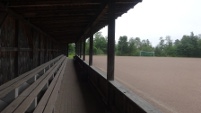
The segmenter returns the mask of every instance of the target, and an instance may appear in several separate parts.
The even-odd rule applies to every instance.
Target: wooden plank
[[[48,102],[45,108],[43,113],[52,113],[53,109],[54,111],[55,103],[57,98],[58,92],[60,88],[61,83],[64,73],[66,65],[66,61],[67,61],[66,59],[62,72],[61,70],[60,76],[58,80],[58,82],[55,87],[51,95],[51,97],[50,97]]]
[[[51,39],[50,40],[56,41],[54,42],[58,42],[52,38],[52,37],[47,34],[42,30],[31,23],[24,19],[25,18],[20,15],[16,13],[9,8],[4,5],[5,4],[0,3],[0,6],[3,10],[4,8],[6,12],[16,18],[22,21],[35,29],[46,36],[47,36]]]
[[[12,3],[8,6],[16,7],[14,6],[18,7],[16,6],[32,7],[43,7],[58,6],[74,6],[72,7],[77,6],[93,5],[97,5],[101,4],[101,2],[92,0],[88,1],[79,1],[81,0],[77,1],[62,1],[60,2],[54,1],[50,0],[52,1],[36,1],[22,2],[16,1],[10,2]]]
[[[16,18],[15,23],[15,45],[16,49],[20,48],[19,47],[19,22]],[[14,60],[15,64],[15,67],[14,65],[15,69],[15,76],[16,78],[19,74],[19,51],[17,50],[17,51],[15,55],[16,55]]]
[[[9,87],[0,92],[0,97],[1,99],[5,97],[6,97],[6,95],[16,88],[17,88],[24,83],[30,79],[39,72],[37,70],[37,73],[34,73],[30,74],[27,76],[21,79],[20,81],[16,82]],[[45,74],[49,73],[51,70],[53,68],[59,64],[59,62],[57,62],[57,64],[50,68]],[[44,69],[39,70],[41,71]]]
[[[0,91],[3,92],[1,91],[8,87],[15,83],[16,82],[17,82],[27,76],[27,75],[35,73],[36,74],[38,69],[45,67],[51,64],[61,58],[61,56],[58,56],[58,57],[54,59],[49,62],[43,64],[37,67],[32,70],[27,72],[12,80],[0,86]]]
[[[30,48],[25,48],[11,47],[0,47],[0,51],[3,52],[19,52],[17,51],[23,52],[32,51],[32,49]]]
[[[26,97],[29,96],[32,91],[40,84],[42,83],[40,82],[44,83],[42,81],[47,77],[49,76],[47,75],[53,75],[53,74],[57,69],[58,68],[60,63],[63,62],[64,58],[63,59],[58,62],[57,61],[57,66],[56,66],[53,68],[49,70],[47,70],[51,72],[46,72],[45,75],[44,75],[41,77],[29,87],[24,91],[23,90],[22,94],[21,94],[16,98],[20,98],[21,99],[16,99],[5,108],[2,112],[3,113],[9,113],[13,112]],[[32,97],[34,95],[35,97],[36,93],[34,93],[33,95],[32,93]]]
[[[64,58],[63,58],[58,62],[57,62],[56,66],[53,68],[51,68],[41,77],[45,76],[45,79],[42,80],[44,81],[49,81],[47,80],[46,79],[49,79],[54,73],[58,68],[60,64],[64,61]],[[19,96],[26,96],[30,94],[28,93],[23,93],[23,94]],[[37,93],[33,93],[32,95],[37,95]],[[28,90],[27,92],[29,92]],[[48,73],[48,71],[49,71],[49,72]],[[39,79],[40,79],[40,78],[39,77]],[[30,88],[30,90],[31,90],[31,89]]]
[[[61,56],[58,56],[58,57],[54,59],[49,62],[43,64],[35,68],[34,69],[27,72],[12,80],[11,80],[8,82],[0,86],[0,92],[6,88],[10,86],[16,82],[17,82],[22,79],[28,75],[33,73],[37,71],[38,69],[48,66],[50,64],[51,64],[61,58]]]
[[[45,93],[43,97],[40,101],[38,105],[34,111],[33,113],[42,113],[42,112],[46,106],[47,103],[49,98],[51,95],[53,91],[54,89],[55,91],[55,85],[59,83],[60,82],[62,81],[58,81],[61,80],[60,77],[61,79],[63,75],[62,75],[59,73],[63,70],[65,70],[66,62],[67,62],[67,58],[66,58],[63,64],[62,65],[62,66],[54,79],[50,85],[48,89]],[[59,77],[59,79],[60,80],[56,79]]]
[[[4,14],[2,20],[0,17],[0,28],[1,28],[8,15],[8,13],[6,13]],[[2,16],[2,15],[1,14],[1,16]]]
[[[60,68],[62,67],[58,67],[56,68],[52,71],[53,73],[48,74],[48,76],[34,89],[28,97],[24,100],[22,104],[20,104],[20,106],[13,112],[15,113],[19,113],[26,112],[27,110],[30,106],[34,100],[36,97],[37,99],[37,96],[45,86],[48,82],[48,81],[55,71],[59,68],[60,71],[57,72],[56,76],[52,82],[52,84],[51,82],[52,86],[47,88],[49,89],[47,90],[51,90],[49,91],[53,90],[52,87],[53,86],[55,85],[58,77],[60,73],[63,68],[64,67]],[[21,96],[24,97],[24,95]],[[44,98],[44,95],[43,96]]]

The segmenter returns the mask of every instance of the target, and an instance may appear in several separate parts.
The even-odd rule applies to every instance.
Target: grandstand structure
[[[126,113],[160,113],[157,109],[122,86],[121,84],[114,80],[115,38],[115,19],[123,14],[140,2],[143,2],[140,0],[0,0],[0,85],[0,113],[21,113],[25,112],[42,113],[88,113],[93,112]],[[102,72],[93,67],[93,34],[95,33],[108,24],[108,34],[107,73]],[[75,43],[76,54],[73,60],[68,58],[68,44]],[[89,64],[85,63],[85,40],[89,38],[90,40]]]

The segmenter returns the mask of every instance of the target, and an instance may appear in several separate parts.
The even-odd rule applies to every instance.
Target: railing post
[[[90,37],[90,41],[89,52],[89,65],[91,66],[93,63],[93,33]]]
[[[110,0],[109,3],[109,19],[108,24],[109,22],[108,29],[108,39],[107,54],[107,80],[114,80],[114,68],[115,52],[115,5],[114,0]]]

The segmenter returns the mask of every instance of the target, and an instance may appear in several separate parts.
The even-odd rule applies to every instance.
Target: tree
[[[164,40],[163,37],[160,37],[160,41],[156,48],[155,47],[155,52],[156,56],[175,56],[174,53],[175,55],[175,50],[173,46],[173,43],[170,36],[166,36],[166,37]]]
[[[167,56],[176,56],[176,50],[174,44],[173,46],[173,41],[172,41],[170,36],[166,36],[165,41],[165,45],[164,49],[166,57]]]
[[[135,39],[131,38],[130,37],[128,44],[128,55],[132,56],[136,56],[137,54],[137,50],[136,43]]]
[[[106,54],[107,52],[107,42],[106,38],[103,37],[101,33],[102,32],[97,32],[95,35],[94,42],[94,46],[97,50],[97,54]]]
[[[177,46],[177,51],[179,54],[179,56],[190,57],[200,57],[201,55],[199,41],[199,39],[197,35],[196,37],[192,31],[190,36],[186,35],[183,36],[180,42]]]
[[[139,49],[141,46],[141,39],[138,37],[136,37],[135,40],[135,44],[137,49]]]
[[[149,52],[154,50],[149,40],[148,39],[146,40],[142,40],[140,47],[140,51],[148,51]]]
[[[118,49],[117,55],[128,55],[128,47],[127,36],[120,36],[118,43],[118,44],[117,51]]]
[[[68,51],[70,55],[74,55],[75,53],[75,44],[73,43],[69,44],[68,45]]]

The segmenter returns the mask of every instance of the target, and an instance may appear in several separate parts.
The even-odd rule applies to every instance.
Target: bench
[[[19,113],[25,113],[34,112],[38,113],[46,111],[53,111],[53,106],[56,100],[57,94],[60,86],[67,60],[68,59],[64,56],[62,55],[58,57],[22,75],[16,78],[1,86],[0,87],[0,108],[1,113],[12,113],[10,112]],[[52,106],[49,108],[47,107]]]
[[[35,68],[34,69],[27,72],[19,76],[12,80],[11,80],[4,84],[0,86],[0,91],[1,91],[12,85],[16,82],[31,74],[36,74],[34,73],[42,74],[44,73],[41,73],[42,71],[45,72],[46,70],[54,65],[54,63],[55,63],[63,56],[59,56],[54,59],[39,66]]]

